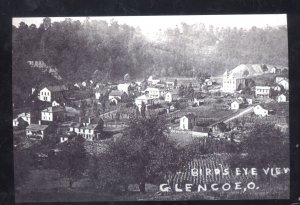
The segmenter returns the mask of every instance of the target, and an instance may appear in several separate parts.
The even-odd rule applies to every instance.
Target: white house
[[[211,79],[205,79],[205,82],[204,83],[208,86],[212,86],[213,83]]]
[[[283,94],[282,94],[278,96],[277,97],[277,102],[280,102],[278,103],[282,102],[286,102],[287,101],[287,97]]]
[[[112,90],[109,94],[109,100],[111,101],[113,99],[118,99],[119,101],[123,101],[123,102],[125,101],[127,97],[127,93],[123,91],[116,90]]]
[[[270,73],[274,73],[274,74],[278,73],[279,69],[275,68],[277,67],[273,67],[270,69]]]
[[[222,90],[223,92],[232,93],[245,87],[245,78],[239,77],[234,77],[234,76],[229,74],[228,71],[226,71],[223,76],[223,83]]]
[[[63,97],[63,93],[68,90],[66,86],[64,85],[60,86],[50,86],[46,87],[41,90],[40,89],[39,96],[39,100],[44,101],[51,102],[60,98]]]
[[[25,113],[22,113],[18,115],[17,116],[17,117],[13,119],[13,127],[17,127],[19,124],[19,118],[22,118],[22,120],[26,121],[30,126],[31,122],[31,114],[29,113],[23,112]]]
[[[56,101],[54,100],[52,103],[52,107],[60,106],[60,104]]]
[[[166,87],[169,88],[174,88],[174,82],[170,81],[167,81],[166,83]]]
[[[180,124],[179,128],[182,130],[190,130],[192,129],[195,122],[195,116],[192,114],[188,114],[180,118]]]
[[[289,83],[288,79],[284,78],[286,79],[282,79],[282,80],[278,82],[278,84],[283,86],[285,90],[289,90]]]
[[[256,105],[253,110],[256,115],[264,117],[268,115],[268,110],[263,108],[261,105]]]
[[[48,135],[49,127],[48,125],[41,125],[41,123],[39,120],[39,124],[31,124],[26,127],[26,136],[33,139],[42,139],[44,138],[47,133]]]
[[[160,80],[156,80],[152,78],[154,77],[150,76],[147,81],[149,81],[147,82],[151,85],[155,85],[160,82]]]
[[[117,87],[118,90],[121,91],[125,92],[127,95],[129,92],[129,90],[130,84],[126,83],[124,84],[118,84]]]
[[[174,92],[167,92],[165,95],[165,101],[167,102],[171,102],[177,99],[178,99],[178,94]]]
[[[143,96],[140,96],[135,99],[135,103],[138,108],[141,108],[143,102],[145,105],[149,105],[153,104],[153,99],[145,95],[141,95]]]
[[[241,102],[237,100],[236,100],[232,102],[231,105],[231,110],[238,110],[240,107]]]
[[[75,122],[71,124],[69,128],[69,132],[74,132],[78,135],[80,135],[86,139],[86,140],[91,141],[98,139],[100,135],[103,130],[103,120],[101,119],[97,122],[92,122],[90,117],[89,119],[85,122]]]
[[[100,100],[98,99],[106,94],[106,90],[102,89],[96,89],[94,93],[95,93],[95,98],[98,100]]]
[[[144,92],[148,97],[156,99],[154,98],[158,98],[164,95],[164,94],[163,90],[159,89],[160,88],[148,87]]]
[[[258,97],[269,97],[270,95],[270,87],[268,86],[255,86],[255,96]]]
[[[64,107],[60,106],[55,106],[57,107],[49,107],[41,111],[41,120],[44,121],[52,122],[55,121],[59,121],[63,120],[65,115],[65,111]]]
[[[283,76],[276,76],[275,79],[275,83],[278,83],[282,80],[287,78]]]

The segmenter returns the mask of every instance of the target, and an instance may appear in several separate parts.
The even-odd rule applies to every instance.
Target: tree
[[[98,169],[101,169],[100,173],[104,173],[108,176],[100,179],[99,183],[103,185],[109,186],[111,191],[123,184],[124,190],[130,184],[137,183],[139,186],[140,192],[145,192],[145,184],[148,183],[160,184],[166,174],[175,172],[182,164],[180,160],[180,152],[168,138],[167,135],[168,130],[165,118],[155,115],[151,115],[148,117],[135,117],[130,119],[129,126],[123,135],[114,142],[109,144],[107,150],[100,160],[103,160],[101,164],[106,164],[109,166],[99,166]],[[105,160],[109,160],[106,163]]]
[[[259,168],[268,167],[280,167],[289,166],[289,145],[287,141],[286,143],[286,138],[285,134],[281,133],[278,129],[274,128],[274,125],[269,123],[255,123],[249,133],[244,136],[245,139],[241,142],[242,153],[247,153],[246,157],[240,156],[242,155],[234,156],[231,161],[232,166],[243,167],[255,167]]]
[[[67,141],[62,144],[61,151],[55,156],[53,161],[55,161],[54,165],[53,165],[59,172],[62,176],[66,177],[69,181],[69,188],[72,188],[73,182],[79,179],[83,176],[83,174],[87,167],[87,156],[86,151],[83,144],[85,140],[80,136],[78,136],[74,138]]]
[[[142,102],[141,109],[141,116],[144,117],[146,116],[146,106],[144,102]]]
[[[194,90],[192,84],[193,83],[189,83],[189,85],[187,89],[187,96],[192,99],[194,95]]]
[[[176,78],[174,81],[174,90],[176,88],[178,83]]]
[[[185,88],[183,84],[181,84],[178,90],[178,95],[182,97],[184,96],[185,92]]]

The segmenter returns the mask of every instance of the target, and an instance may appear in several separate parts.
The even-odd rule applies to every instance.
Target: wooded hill
[[[114,21],[108,22],[97,20],[91,21],[87,18],[84,22],[74,21],[68,18],[61,22],[51,22],[51,18],[45,18],[41,25],[27,25],[22,21],[18,27],[13,26],[12,36],[13,54],[13,91],[15,96],[20,89],[27,93],[37,82],[36,72],[26,69],[28,61],[43,61],[48,65],[56,68],[65,83],[91,79],[104,82],[117,80],[122,78],[127,72],[134,78],[143,78],[149,75],[164,76],[175,76],[198,77],[204,72],[214,75],[222,74],[227,69],[229,70],[241,64],[266,64],[284,66],[288,66],[287,31],[287,27],[283,26],[275,28],[269,27],[263,29],[254,27],[248,30],[233,28],[215,28],[211,26],[207,29],[203,24],[191,25],[184,23],[175,28],[160,32],[160,41],[155,42],[147,40],[140,30],[127,25],[121,25]],[[52,81],[47,74],[41,74],[41,82]]]

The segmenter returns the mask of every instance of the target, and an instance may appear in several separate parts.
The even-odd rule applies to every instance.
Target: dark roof
[[[183,116],[187,117],[188,119],[192,119],[196,117],[194,114],[190,113],[187,114]]]
[[[124,92],[122,91],[116,90],[112,90],[109,95],[112,96],[122,96]]]
[[[192,130],[192,131],[197,132],[209,133],[211,130],[211,128],[198,126],[194,126]]]
[[[64,85],[59,85],[55,86],[51,86],[45,87],[52,92],[55,92],[64,91],[68,90],[66,86]]]
[[[43,125],[35,124],[31,124],[27,126],[26,129],[33,130],[33,131],[37,131],[44,130],[48,128],[48,125]]]

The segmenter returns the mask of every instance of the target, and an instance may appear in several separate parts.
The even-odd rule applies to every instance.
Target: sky
[[[250,15],[187,15],[165,16],[124,16],[94,17],[90,17],[90,20],[104,20],[109,22],[113,19],[121,24],[126,24],[135,27],[139,27],[144,35],[150,38],[154,38],[160,30],[165,30],[168,28],[175,28],[177,24],[179,27],[182,22],[189,24],[198,24],[202,23],[206,26],[212,25],[215,27],[232,27],[243,28],[248,29],[254,26],[262,28],[268,26],[274,26],[287,25],[287,19],[285,14],[265,14],[259,15],[254,14]],[[28,25],[32,24],[36,24],[38,26],[41,24],[44,17],[39,17],[25,18],[19,17],[12,20],[13,25],[18,26],[20,22],[24,22]],[[50,17],[52,22],[59,21],[63,21],[66,17]],[[75,21],[76,20],[84,21],[87,17],[68,17]]]

